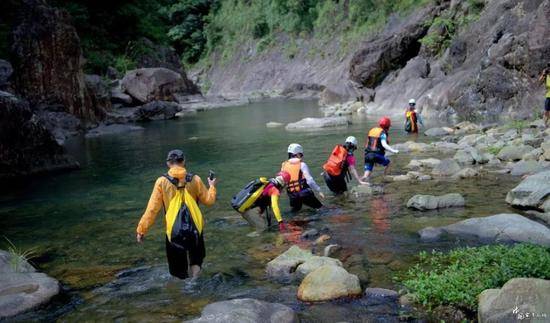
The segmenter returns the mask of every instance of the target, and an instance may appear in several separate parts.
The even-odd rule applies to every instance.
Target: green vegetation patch
[[[526,277],[546,279],[550,279],[550,248],[527,244],[518,244],[513,246],[499,245],[459,248],[446,253],[433,251],[432,253],[421,252],[419,256],[419,263],[407,271],[403,276],[396,279],[403,284],[414,297],[415,301],[424,306],[429,310],[441,305],[449,305],[471,311],[477,311],[477,297],[484,289],[499,288],[510,279],[517,277]]]

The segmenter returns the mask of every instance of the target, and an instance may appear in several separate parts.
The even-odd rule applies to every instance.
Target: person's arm
[[[140,220],[136,230],[138,235],[138,242],[146,234],[149,229],[154,223],[155,219],[163,204],[162,191],[161,182],[162,178],[158,178],[155,184],[152,192],[146,209]]]
[[[384,138],[385,139],[381,139],[381,143],[384,148],[389,151],[395,154],[399,152],[398,150],[394,149],[388,144],[386,139]]]
[[[321,188],[320,187],[315,181],[311,175],[309,168],[306,163],[302,162],[301,163],[301,170],[303,175],[306,180],[307,184],[314,190],[318,192],[321,192]]]
[[[359,176],[355,167],[351,167],[349,168],[350,172],[359,184],[365,184],[365,182],[361,180],[361,178]]]
[[[214,204],[216,200],[216,190],[215,185],[216,179],[212,180],[208,179],[209,185],[208,190],[199,176],[195,175],[192,182],[192,187],[189,192],[202,204],[206,206],[210,206]]]
[[[281,223],[282,222],[282,218],[279,206],[279,196],[274,194],[272,195],[271,196],[271,208],[276,219],[278,223]]]

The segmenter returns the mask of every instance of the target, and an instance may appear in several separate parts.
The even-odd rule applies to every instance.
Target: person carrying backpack
[[[395,154],[400,152],[396,149],[392,148],[389,144],[389,137],[388,132],[391,125],[391,120],[387,117],[382,117],[379,121],[379,126],[371,129],[368,133],[365,148],[365,164],[364,169],[365,171],[362,180],[368,182],[374,167],[374,164],[379,164],[385,167],[384,170],[384,175],[388,174],[390,166],[390,160],[385,156],[386,150]]]
[[[416,103],[415,99],[410,99],[409,101],[409,105],[406,110],[405,115],[405,131],[409,133],[418,133],[418,124],[424,125],[423,124],[422,120],[420,116],[416,111]]]
[[[190,265],[192,278],[197,278],[200,272],[205,253],[204,236],[204,220],[197,203],[209,206],[214,205],[216,198],[216,179],[209,175],[208,179],[209,189],[206,188],[199,176],[190,173],[186,171],[184,153],[180,150],[173,150],[168,153],[166,161],[168,172],[157,179],[146,209],[140,220],[136,230],[137,234],[136,238],[138,243],[143,242],[144,237],[153,224],[158,213],[163,208],[165,213],[166,221],[166,251],[170,274],[181,279],[189,278],[188,269]]]
[[[286,231],[286,227],[282,218],[279,206],[279,198],[281,190],[289,183],[291,177],[289,173],[285,172],[279,172],[277,176],[268,180],[264,176],[247,184],[238,194],[234,196],[231,202],[233,208],[240,213],[251,226],[255,227],[257,231],[263,231],[271,226],[271,217],[268,210],[270,208],[278,224],[280,233]]]
[[[334,194],[341,194],[347,190],[347,181],[351,180],[350,172],[359,184],[368,184],[361,180],[355,167],[356,163],[354,152],[357,148],[357,139],[352,136],[348,136],[343,145],[338,144],[333,149],[327,161],[323,166],[324,171],[323,176],[328,187]]]

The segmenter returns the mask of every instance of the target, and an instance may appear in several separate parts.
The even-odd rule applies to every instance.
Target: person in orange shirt
[[[195,202],[208,206],[215,204],[216,197],[215,178],[208,178],[209,189],[206,188],[199,176],[188,173],[185,167],[185,156],[181,150],[173,150],[168,153],[166,163],[169,169],[167,173],[157,179],[146,209],[137,227],[137,243],[143,242],[144,237],[154,222],[161,208],[167,213],[170,205],[179,190],[185,192],[185,197],[190,197],[193,205],[181,204],[188,207],[176,211],[184,216],[177,218],[178,223],[168,223],[168,215],[167,222],[166,251],[170,274],[181,279],[188,278],[188,267],[190,266],[193,279],[199,276],[205,252],[202,215]],[[178,236],[173,234],[172,228],[181,226],[188,224],[194,238],[183,241],[177,240]],[[191,217],[186,210],[191,210]],[[181,219],[186,219],[186,223]],[[169,237],[169,228],[171,232]]]

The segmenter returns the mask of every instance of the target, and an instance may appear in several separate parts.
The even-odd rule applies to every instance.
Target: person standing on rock
[[[544,123],[547,128],[550,121],[550,64],[549,62],[546,68],[545,68],[539,77],[539,81],[541,82],[545,82],[545,84],[547,91],[545,96],[544,113]]]
[[[289,173],[291,177],[287,188],[287,192],[292,210],[294,212],[301,210],[303,204],[315,209],[320,209],[323,205],[315,196],[314,191],[318,192],[319,195],[323,200],[325,197],[320,188],[311,175],[309,168],[306,163],[302,161],[304,155],[302,146],[296,143],[293,143],[289,145],[287,150],[289,159],[281,164],[281,171]]]
[[[357,148],[358,144],[357,139],[353,136],[348,136],[343,145],[338,144],[334,147],[328,160],[323,166],[324,171],[323,174],[324,179],[327,186],[334,194],[341,194],[348,190],[346,180],[351,180],[350,174],[352,174],[359,184],[368,184],[363,182],[359,176],[355,167],[356,163],[354,152]]]
[[[410,99],[409,101],[409,105],[406,110],[405,117],[406,115],[405,124],[405,131],[409,133],[417,134],[418,132],[418,123],[420,123],[423,127],[423,123],[419,115],[416,111],[416,103],[415,99]]]
[[[388,132],[391,125],[391,121],[388,117],[384,117],[379,120],[379,126],[371,129],[368,134],[365,147],[365,165],[364,167],[365,171],[362,180],[368,182],[370,176],[374,167],[374,163],[379,164],[385,167],[384,171],[384,175],[388,174],[390,167],[390,160],[385,155],[386,150],[392,153],[397,154],[399,151],[391,147],[388,143],[389,141]]]
[[[209,175],[208,179],[209,189],[206,188],[199,176],[190,173],[186,170],[184,153],[180,150],[173,150],[168,153],[166,161],[168,172],[157,179],[155,184],[146,209],[137,227],[137,242],[141,243],[149,229],[154,223],[155,219],[161,208],[165,210],[166,222],[166,251],[170,274],[181,279],[189,277],[188,268],[190,265],[192,278],[197,278],[200,272],[205,253],[204,236],[203,232],[204,220],[196,202],[209,206],[214,205],[216,198],[216,179]]]

